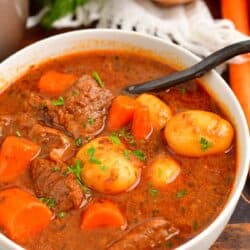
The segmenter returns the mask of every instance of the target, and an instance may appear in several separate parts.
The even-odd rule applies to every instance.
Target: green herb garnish
[[[180,87],[179,90],[179,92],[183,95],[187,93],[187,89],[183,87]]]
[[[55,208],[56,204],[56,200],[54,198],[50,198],[42,197],[38,199],[50,208]]]
[[[145,155],[142,151],[138,150],[134,150],[133,153],[137,158],[143,161],[147,160],[146,159],[146,156]]]
[[[109,136],[109,138],[114,144],[119,145],[121,144],[121,142],[118,136],[114,134],[113,134]]]
[[[201,146],[201,150],[204,151],[211,147],[212,147],[212,142],[209,142],[206,138],[202,137],[201,137],[199,142]]]
[[[77,147],[81,147],[82,145],[82,139],[83,138],[79,137],[75,140],[75,143]]]
[[[53,100],[52,103],[52,105],[56,106],[60,106],[64,105],[64,98],[61,96],[59,96],[57,100]]]
[[[136,141],[134,137],[130,132],[125,129],[127,128],[124,128],[120,129],[120,130],[113,133],[113,135],[115,135],[119,137],[120,138],[122,138],[128,143],[132,146],[135,146],[136,145]]]
[[[150,187],[148,191],[149,193],[152,197],[153,197],[157,196],[159,193],[160,192],[156,189],[152,187],[151,188]]]
[[[88,124],[92,126],[95,122],[96,120],[93,118],[89,118],[87,121]]]
[[[89,155],[89,162],[91,162],[91,163],[100,165],[101,163],[101,161],[95,158],[94,153],[95,155],[95,149],[96,148],[92,147],[87,150],[87,154]]]
[[[102,81],[99,75],[95,70],[92,74],[93,79],[94,78],[101,88],[104,88],[105,86],[104,82]]]
[[[128,161],[130,158],[131,150],[125,149],[124,152],[125,157]]]
[[[181,198],[188,194],[187,190],[181,190],[177,192],[176,195],[177,198]]]
[[[196,231],[199,229],[199,226],[197,221],[194,221],[193,224],[193,230]]]
[[[91,193],[90,189],[84,184],[81,178],[81,173],[83,166],[81,161],[80,160],[76,160],[75,165],[75,166],[73,165],[69,166],[68,169],[67,173],[72,173],[76,178],[78,183],[83,191],[86,195],[90,195]]]
[[[57,214],[57,218],[63,219],[65,217],[66,213],[62,211]]]
[[[104,171],[107,170],[107,167],[104,165],[100,165],[99,169],[100,167],[100,170]]]
[[[70,165],[68,168],[68,172],[73,174],[80,182],[81,180],[81,176],[82,166],[82,162],[80,160],[76,160],[75,167],[74,165]]]
[[[19,130],[16,130],[16,136],[21,137],[21,134]]]
[[[59,172],[60,170],[60,168],[58,167],[53,167],[51,171],[54,172]]]
[[[95,147],[91,147],[87,149],[87,154],[88,154],[90,158],[94,157],[95,151]]]

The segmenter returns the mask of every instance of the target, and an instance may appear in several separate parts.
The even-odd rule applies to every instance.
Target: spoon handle
[[[215,52],[202,60],[198,63],[182,71],[177,72],[158,79],[146,82],[141,84],[128,86],[125,90],[132,94],[137,94],[150,91],[154,91],[166,89],[170,87],[174,86],[189,80],[203,76],[205,73],[233,57],[238,55],[250,52],[250,39],[245,41],[239,42],[226,47]]]

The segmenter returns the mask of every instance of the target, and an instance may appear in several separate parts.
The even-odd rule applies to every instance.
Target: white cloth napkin
[[[77,27],[81,25],[88,25],[94,21],[98,21],[97,27],[102,28],[111,28],[127,30],[133,30],[138,32],[151,34],[177,43],[191,51],[201,56],[206,56],[217,50],[230,44],[239,41],[248,39],[250,38],[235,30],[233,24],[228,20],[214,20],[211,15],[204,1],[197,0],[189,4],[165,8],[155,4],[149,0],[89,0],[88,3],[77,8],[75,12],[64,17],[54,23],[53,27],[58,29],[68,27]],[[43,9],[38,15],[28,19],[27,26],[31,27],[37,24],[47,9]]]

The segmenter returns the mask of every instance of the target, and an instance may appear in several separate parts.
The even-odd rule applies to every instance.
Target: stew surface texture
[[[225,205],[232,188],[236,170],[236,150],[233,127],[214,100],[207,94],[197,82],[191,81],[164,91],[136,96],[130,96],[122,91],[125,86],[158,78],[174,71],[170,67],[152,58],[127,52],[95,51],[67,56],[51,60],[41,65],[33,67],[0,96],[0,231],[28,250],[92,250],[108,249],[112,250],[125,249],[173,249],[191,239],[207,227],[218,215]]]

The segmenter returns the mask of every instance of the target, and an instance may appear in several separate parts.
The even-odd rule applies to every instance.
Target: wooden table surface
[[[244,189],[244,194],[241,198],[240,202],[239,202],[235,212],[226,228],[222,234],[216,242],[211,249],[214,250],[250,250],[250,206],[248,201],[245,200],[248,196],[250,201],[250,185],[249,180]],[[43,38],[56,34],[68,31],[68,29],[47,31],[41,28],[37,27],[27,31],[21,45],[23,47]],[[220,7],[219,0],[206,0],[206,1],[211,12],[215,18],[220,18]],[[86,28],[85,26],[80,28]]]

